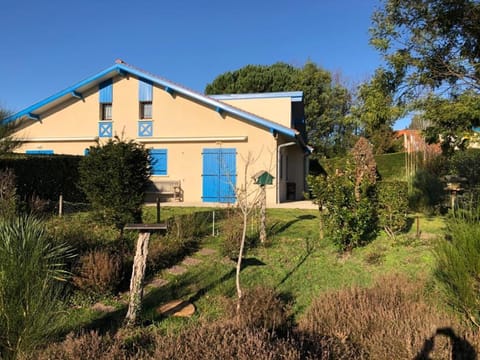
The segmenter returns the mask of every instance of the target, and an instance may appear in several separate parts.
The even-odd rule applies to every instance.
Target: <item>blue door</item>
[[[205,148],[202,153],[203,159],[203,172],[202,176],[203,180],[203,185],[202,198],[204,202],[234,203],[236,198],[235,196],[236,176],[236,148],[217,148],[209,149]]]

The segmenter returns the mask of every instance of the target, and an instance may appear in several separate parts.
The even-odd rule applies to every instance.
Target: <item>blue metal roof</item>
[[[228,94],[208,95],[212,98],[219,100],[226,100],[247,99],[255,99],[278,98],[283,98],[287,97],[291,99],[292,102],[299,102],[303,101],[303,91],[289,91],[287,92],[279,92],[257,93],[235,94]]]
[[[134,67],[120,60],[116,60],[116,64],[76,84],[53,95],[22,110],[4,119],[5,124],[11,122],[23,117],[27,117],[38,120],[40,119],[43,112],[73,97],[77,98],[81,97],[83,92],[94,87],[108,79],[118,75],[132,75],[144,81],[149,81],[170,93],[177,93],[200,102],[213,108],[214,110],[236,116],[246,121],[267,128],[271,133],[276,132],[295,139],[299,134],[297,130],[283,126],[272,121],[258,116],[235,107],[208,96],[196,92],[167,80]]]

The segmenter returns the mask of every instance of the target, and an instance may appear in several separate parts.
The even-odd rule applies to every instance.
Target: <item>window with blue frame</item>
[[[166,149],[151,149],[150,152],[152,171],[152,175],[167,175],[168,154],[168,150]]]
[[[139,106],[138,137],[149,137],[153,136],[153,107],[152,103],[153,95],[153,86],[151,82],[143,79],[139,79],[139,90],[138,94]]]
[[[113,126],[112,122],[113,118],[112,114],[113,90],[113,83],[111,79],[103,82],[99,85],[99,90],[100,118],[98,130],[98,136],[101,138],[112,137],[113,133]]]

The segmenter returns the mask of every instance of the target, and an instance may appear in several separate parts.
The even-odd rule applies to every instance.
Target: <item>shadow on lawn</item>
[[[316,219],[317,217],[313,215],[300,215],[302,216],[298,216],[294,219],[282,224],[281,222],[277,222],[273,224],[270,228],[268,232],[268,235],[276,235],[282,233],[294,224],[300,221],[305,220],[309,220]]]
[[[236,269],[233,268],[218,279],[201,288],[197,289],[191,296],[192,290],[197,284],[201,284],[205,278],[213,277],[215,270],[210,271],[213,274],[205,273],[195,274],[187,273],[173,280],[160,288],[153,289],[144,296],[142,303],[142,314],[141,318],[145,319],[145,324],[160,320],[164,317],[155,311],[159,306],[174,300],[187,298],[185,302],[193,303],[197,301],[207,293],[223,283],[235,277]],[[109,333],[115,333],[118,329],[122,327],[127,311],[128,305],[124,305],[120,309],[107,313],[91,322],[82,328],[87,331],[96,330],[101,334]],[[242,270],[250,266],[263,266],[266,264],[255,258],[245,258],[242,263]],[[234,283],[228,292],[234,293]]]

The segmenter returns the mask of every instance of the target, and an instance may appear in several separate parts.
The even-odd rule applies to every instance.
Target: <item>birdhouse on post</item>
[[[256,184],[260,185],[260,192],[261,190],[260,197],[261,210],[260,212],[261,216],[260,223],[260,241],[263,245],[266,240],[266,234],[267,236],[266,229],[266,185],[272,185],[274,177],[266,171],[260,171],[253,176],[253,180],[254,180]]]
[[[273,179],[274,179],[273,175],[272,175],[266,171],[260,171],[253,176],[255,183],[261,186],[269,185],[273,184]]]

